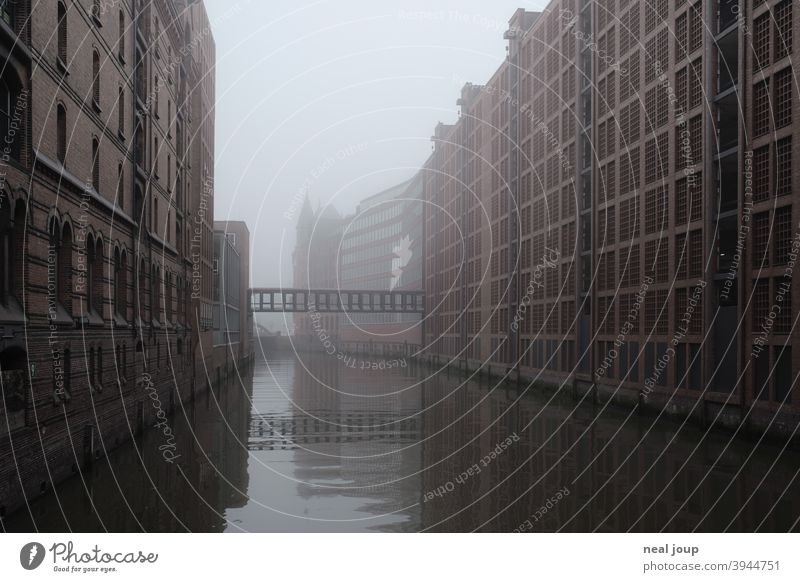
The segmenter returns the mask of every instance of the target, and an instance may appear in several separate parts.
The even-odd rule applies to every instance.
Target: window
[[[126,23],[125,14],[122,8],[119,12],[119,31],[118,52],[118,56],[124,63],[125,43],[125,35]]]
[[[668,188],[663,186],[645,193],[645,233],[650,234],[662,231],[668,227],[667,219],[668,203],[668,196],[667,198]]]
[[[702,4],[698,2],[688,10],[689,21],[688,42],[688,52],[691,53],[699,49],[702,44],[702,40],[703,30],[705,26],[702,20]]]
[[[100,110],[100,93],[101,89],[100,82],[100,58],[99,53],[95,50],[93,53],[93,65],[92,69],[93,79],[93,104],[96,109]]]
[[[120,211],[125,212],[124,185],[124,171],[123,164],[119,162],[118,167],[118,175],[116,197],[116,203],[117,207]]]
[[[784,196],[792,193],[792,136],[776,141],[775,148],[776,161],[775,166],[775,190],[777,196]]]
[[[54,217],[49,224],[49,246],[47,263],[48,292],[52,289],[53,298],[68,314],[72,314],[72,302],[70,290],[72,289],[72,236],[69,224],[61,225]],[[53,284],[51,289],[50,282]]]
[[[114,286],[115,300],[114,305],[116,315],[125,319],[127,315],[127,269],[125,253],[117,249],[115,252],[114,277]]]
[[[793,29],[792,22],[792,0],[785,0],[774,7],[775,37],[774,43],[775,47],[775,61],[779,60],[792,53],[792,33]]]
[[[14,16],[15,2],[5,1],[0,1],[0,16],[6,24],[13,27],[14,23]]]
[[[94,189],[98,192],[100,192],[100,177],[99,142],[97,138],[93,138],[92,145],[92,184]]]
[[[688,73],[689,79],[689,108],[694,108],[702,104],[703,96],[703,81],[702,58],[698,58],[692,63]]]
[[[768,247],[770,233],[769,216],[769,212],[763,212],[754,215],[753,219],[752,258],[752,266],[757,269],[769,266],[769,245]]]
[[[754,202],[760,202],[768,199],[770,195],[770,186],[769,182],[770,176],[769,158],[770,154],[770,147],[767,145],[753,151],[753,196]]]
[[[154,78],[154,86],[153,109],[152,114],[157,120],[159,117],[159,95],[161,87],[160,86],[160,77],[156,74]]]
[[[97,239],[90,247],[89,252],[89,278],[87,288],[87,297],[89,310],[102,317],[103,313],[103,268],[104,262],[103,243],[101,239]]]
[[[6,66],[2,72],[2,79],[0,79],[0,135],[2,135],[4,153],[19,161],[22,149],[21,144],[24,140],[24,133],[21,125],[25,116],[21,115],[23,104],[19,102],[20,98],[20,85],[10,66]]]
[[[67,133],[66,110],[64,106],[60,102],[57,106],[57,159],[63,164],[65,164],[67,145]]]
[[[65,6],[63,2],[59,2],[57,9],[57,56],[62,66],[66,66],[67,60],[67,35],[68,33],[67,14]]]
[[[688,47],[687,40],[687,13],[683,13],[676,18],[675,25],[675,49],[676,61],[680,61],[686,56]]]
[[[753,88],[753,131],[755,136],[765,135],[769,130],[770,105],[769,104],[769,81],[766,79],[755,84]]]
[[[0,304],[8,306],[12,296],[17,295],[21,289],[21,255],[24,244],[26,212],[24,202],[18,202],[14,207],[6,193],[2,192],[0,196]]]
[[[125,96],[123,88],[119,86],[118,91],[118,131],[119,135],[123,136],[125,131]]]
[[[753,20],[753,70],[759,70],[770,64],[770,28],[771,14],[768,12]]]
[[[91,12],[92,16],[98,24],[100,20],[101,16],[101,0],[93,0]]]
[[[102,347],[97,347],[96,366],[96,378],[95,387],[97,390],[102,392],[103,374],[104,376],[103,363],[103,351]]]
[[[790,256],[792,244],[792,206],[785,206],[775,210],[774,221],[774,242],[773,261],[775,265],[784,265],[788,263]]]
[[[620,186],[619,193],[623,195],[639,187],[640,173],[639,147],[629,150],[625,149],[622,154],[620,162],[619,180]]]
[[[773,83],[774,87],[775,119],[775,129],[781,128],[791,124],[792,118],[792,103],[793,69],[789,67],[775,74]]]

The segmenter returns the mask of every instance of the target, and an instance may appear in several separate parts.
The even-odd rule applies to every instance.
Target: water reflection
[[[140,442],[117,451],[86,474],[58,488],[57,494],[32,505],[32,517],[41,530],[112,531],[509,531],[515,529],[535,531],[690,531],[789,531],[800,513],[799,454],[771,444],[730,441],[728,433],[705,434],[697,428],[646,418],[522,391],[515,386],[476,382],[415,367],[378,371],[355,370],[325,356],[284,357],[257,362],[252,379],[217,389],[174,419],[182,460],[178,467],[164,463],[157,451],[158,434],[147,434]],[[32,530],[31,516],[23,512],[4,523],[9,530]]]

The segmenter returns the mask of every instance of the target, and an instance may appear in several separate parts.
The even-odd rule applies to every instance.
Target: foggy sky
[[[456,101],[464,82],[485,83],[505,57],[506,42],[501,38],[515,9],[542,10],[546,0],[405,0],[395,3],[361,0],[294,1],[288,0],[205,0],[216,43],[216,220],[246,220],[252,236],[252,286],[291,286],[291,255],[301,192],[307,184],[313,205],[331,203],[342,213],[352,212],[359,200],[411,177],[431,152],[430,138],[437,122],[453,123],[457,118]]]

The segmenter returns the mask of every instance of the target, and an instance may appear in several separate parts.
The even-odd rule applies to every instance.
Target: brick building
[[[247,367],[252,362],[253,354],[252,336],[253,328],[253,315],[249,307],[250,271],[250,237],[249,230],[243,221],[214,221],[214,278],[212,311],[213,315],[214,373],[216,384],[220,384],[223,377],[234,377],[240,367]]]
[[[542,13],[516,11],[507,32],[508,56],[485,86],[468,84],[462,89],[458,122],[436,127],[435,150],[425,166],[427,305],[436,307],[429,316],[425,342],[436,356],[475,366],[485,361],[497,369],[608,398],[638,402],[735,424],[743,420],[787,434],[797,425],[800,401],[794,381],[800,362],[795,323],[798,286],[792,282],[800,196],[792,168],[798,166],[792,143],[800,127],[791,57],[800,16],[790,0],[730,1],[553,0]]]
[[[211,285],[214,143],[214,42],[202,2],[188,0],[44,2],[0,2],[0,48],[3,54],[0,127],[6,146],[0,165],[0,259],[3,273],[0,302],[0,367],[4,389],[0,435],[0,517],[154,422],[206,382],[200,354],[211,352]]]

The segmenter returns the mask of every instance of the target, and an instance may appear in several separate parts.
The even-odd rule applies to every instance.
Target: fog
[[[294,229],[303,194],[307,188],[313,206],[332,204],[342,213],[352,212],[359,200],[412,177],[431,152],[430,138],[437,122],[453,123],[458,115],[456,101],[464,82],[485,83],[505,56],[503,34],[515,9],[541,10],[547,2],[510,0],[441,0],[434,3],[413,0],[397,3],[350,0],[324,1],[206,0],[217,49],[216,94],[216,220],[245,220],[252,234],[252,286],[290,285]]]

